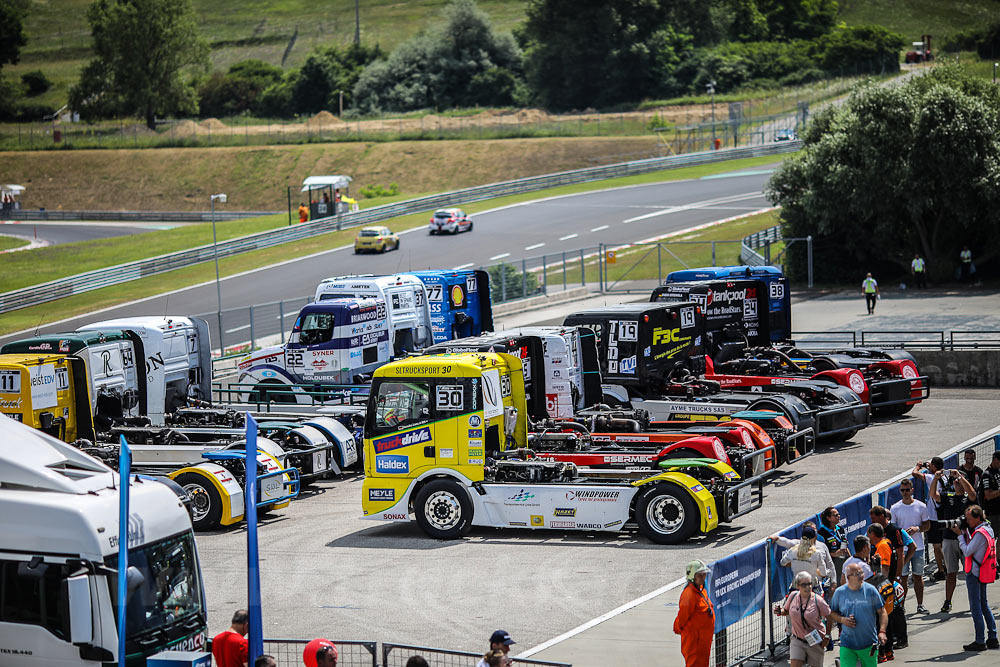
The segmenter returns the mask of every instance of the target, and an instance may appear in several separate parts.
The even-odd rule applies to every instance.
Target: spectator
[[[963,452],[963,463],[958,469],[974,489],[979,490],[983,474],[983,470],[976,465],[976,452],[972,447]]]
[[[511,659],[501,650],[492,650],[483,655],[482,660],[487,667],[505,667],[511,663]]]
[[[330,204],[330,197],[328,192],[323,192],[322,198],[322,202],[326,204]]]
[[[881,524],[873,523],[867,528],[867,537],[871,546],[869,562],[874,576],[880,574],[888,579],[891,570],[892,554],[892,548],[890,542],[885,537],[884,529]]]
[[[911,273],[913,274],[917,288],[925,288],[927,287],[925,262],[919,253],[915,253],[914,258],[911,262]]]
[[[904,562],[901,572],[901,582],[905,593],[910,575],[912,574],[914,591],[916,596],[918,613],[928,613],[927,609],[923,607],[923,576],[925,565],[925,553],[923,533],[927,531],[930,525],[928,510],[926,504],[914,498],[914,487],[911,479],[903,479],[900,483],[900,488],[902,499],[890,507],[891,518],[895,524],[912,537],[916,548],[912,556]]]
[[[972,271],[972,253],[966,244],[960,253],[960,280],[963,284],[969,282]]]
[[[887,616],[884,609],[884,601],[875,588],[863,580],[863,571],[859,564],[853,563],[845,567],[845,574],[848,583],[835,591],[831,604],[831,619],[835,622],[842,624],[840,639],[840,667],[855,667],[859,664],[863,667],[875,667],[877,647],[886,642]]]
[[[486,661],[486,657],[495,651],[501,651],[505,657],[509,653],[511,645],[517,644],[511,637],[509,633],[503,630],[497,630],[490,636],[490,645],[489,650],[477,664],[477,667],[489,667],[489,663]]]
[[[851,554],[847,544],[846,533],[840,525],[840,513],[835,507],[827,507],[819,516],[820,521],[817,530],[818,540],[826,546],[832,560],[834,571],[831,576],[836,584],[830,587],[829,595],[832,595],[832,589],[839,585],[842,579],[843,566]]]
[[[307,222],[309,218],[309,208],[301,201],[298,210],[299,218],[299,222],[302,223]]]
[[[995,649],[1000,647],[998,640],[996,623],[987,600],[987,583],[996,580],[996,548],[994,531],[984,520],[985,516],[981,506],[973,505],[965,510],[965,518],[969,528],[959,532],[958,528],[950,529],[957,533],[962,552],[965,557],[964,570],[966,574],[966,583],[971,613],[975,630],[975,641],[962,647],[967,651],[980,651],[990,648]],[[986,570],[992,570],[992,576],[984,576]],[[985,636],[988,630],[989,636],[987,640]]]
[[[916,550],[915,542],[911,536],[889,520],[890,514],[884,507],[877,505],[870,510],[870,518],[873,523],[878,523],[883,527],[885,536],[892,548],[892,557],[888,577],[894,581],[900,579],[903,566],[914,554]]]
[[[940,470],[935,473],[931,486],[931,497],[938,505],[938,515],[940,520],[961,519],[967,506],[976,500],[976,492],[965,477],[956,470]],[[942,549],[946,571],[945,588],[946,599],[941,609],[941,613],[950,613],[952,608],[952,598],[957,583],[960,549],[956,533],[951,530],[942,530]]]
[[[270,655],[265,654],[260,656],[255,660],[254,667],[277,667],[276,661],[274,657]]]
[[[406,663],[405,667],[429,667],[428,662],[423,657],[418,655],[414,655],[409,658]]]
[[[873,278],[871,273],[868,272],[865,279],[862,284],[862,290],[865,296],[868,314],[870,315],[874,313],[876,302],[879,296],[879,290],[877,281]]]
[[[830,608],[824,599],[813,592],[813,583],[811,575],[807,572],[799,572],[792,581],[795,591],[786,597],[783,603],[776,603],[774,611],[776,615],[789,617],[791,628],[791,636],[789,646],[790,667],[801,667],[805,664],[815,667],[822,667],[824,659],[824,650],[832,641],[829,629],[825,620],[830,614]]]
[[[680,596],[678,612],[674,622],[673,632],[681,636],[681,651],[684,658],[686,667],[708,667],[712,645],[714,639],[715,617],[714,607],[705,589],[705,581],[710,570],[701,560],[693,560],[686,566],[686,578],[688,582]]]
[[[234,613],[230,628],[215,636],[212,643],[212,651],[215,663],[219,667],[246,667],[248,660],[248,641],[246,637],[249,631],[249,615],[247,610],[241,609]]]
[[[987,520],[995,532],[1000,525],[1000,451],[994,451],[990,464],[983,473],[980,489],[980,502]]]
[[[870,539],[865,535],[859,535],[854,538],[854,545],[855,555],[847,559],[844,565],[844,573],[848,565],[859,564],[861,567],[864,575],[862,580],[866,580],[874,576],[869,564],[869,560],[871,556],[870,549]],[[838,585],[843,586],[847,584],[846,575],[843,573]]]
[[[319,647],[316,652],[316,663],[317,667],[336,667],[339,657],[337,647],[331,643],[327,643]]]
[[[807,522],[803,525],[801,539],[794,541],[773,534],[770,539],[782,546],[788,547],[782,556],[780,564],[791,568],[794,576],[803,571],[809,572],[812,579],[814,588],[822,594],[822,581],[832,576],[833,562],[824,544],[816,542],[816,532],[812,522]]]
[[[913,478],[923,480],[928,492],[928,500],[927,505],[929,518],[931,523],[926,536],[928,542],[933,550],[936,567],[934,577],[935,581],[945,580],[945,569],[942,548],[942,529],[934,523],[938,520],[937,509],[937,504],[930,496],[929,492],[933,478],[935,472],[944,468],[943,458],[934,456],[930,461],[924,462],[918,461],[911,474]],[[931,472],[924,472],[925,468]]]

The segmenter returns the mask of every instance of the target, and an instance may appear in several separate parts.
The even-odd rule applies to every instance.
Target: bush
[[[374,184],[362,187],[359,192],[364,197],[369,199],[379,197],[394,196],[399,194],[399,187],[397,183],[393,182],[387,188],[377,184]]]
[[[246,112],[261,113],[261,97],[266,89],[282,80],[283,72],[280,68],[258,60],[247,60],[232,65],[227,73],[215,72],[199,86],[199,110],[202,117],[220,117],[236,115]]]
[[[51,89],[52,83],[41,70],[35,70],[22,74],[21,79],[26,89],[27,96],[37,96]]]
[[[508,300],[531,296],[537,293],[539,289],[537,275],[531,272],[522,273],[512,264],[500,264],[492,266],[487,269],[491,292],[491,298],[494,303],[502,302],[505,295]]]

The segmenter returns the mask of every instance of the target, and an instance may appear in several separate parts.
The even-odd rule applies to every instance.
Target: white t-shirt
[[[914,526],[918,526],[924,521],[929,520],[929,511],[927,507],[922,501],[915,500],[908,505],[901,500],[891,506],[890,510],[892,522],[904,530]],[[915,543],[918,554],[924,547],[923,532],[910,533]]]
[[[858,564],[862,567],[863,573],[863,579],[867,580],[874,575],[868,563],[863,560],[853,556],[845,561],[843,569],[844,576],[846,582],[846,577],[847,567],[852,564]]]
[[[928,491],[928,496],[929,500],[927,506],[929,519],[933,521],[938,519],[936,505],[930,495],[930,490],[934,477],[933,473],[923,473],[925,484]]]

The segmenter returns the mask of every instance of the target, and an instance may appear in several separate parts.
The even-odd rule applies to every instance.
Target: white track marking
[[[526,251],[536,249],[546,245],[544,242],[542,243],[538,243],[533,245],[527,246],[523,249],[526,250]]]
[[[468,268],[474,266],[474,263],[469,263],[463,264],[459,266],[454,267],[450,270],[456,271]]]
[[[596,232],[604,230],[609,228],[609,225],[603,225],[591,229],[590,231],[592,232]]]
[[[764,195],[760,192],[751,192],[705,200],[688,204],[670,207],[624,220],[623,223],[626,224],[651,218],[714,205],[725,204],[752,199],[762,198]]]
[[[503,253],[489,258],[491,262],[500,259],[510,256],[511,253],[507,252],[509,253]]]
[[[578,237],[580,235],[576,233],[573,234],[567,235],[559,238],[559,241],[563,241]]]

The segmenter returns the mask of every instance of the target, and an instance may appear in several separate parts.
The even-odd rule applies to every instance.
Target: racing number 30
[[[436,389],[436,409],[444,411],[455,411],[463,409],[463,393],[461,385],[439,385]]]

